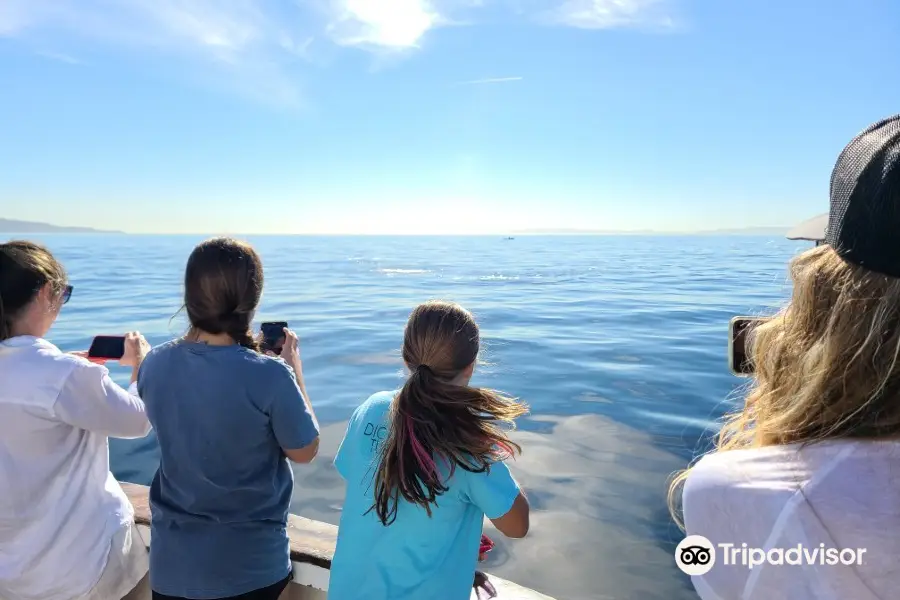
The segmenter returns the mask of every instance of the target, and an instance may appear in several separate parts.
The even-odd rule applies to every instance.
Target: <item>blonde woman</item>
[[[702,600],[830,598],[860,600],[896,598],[900,587],[900,477],[900,313],[900,115],[874,124],[857,137],[841,153],[831,179],[831,206],[825,242],[793,259],[790,270],[794,286],[789,306],[755,329],[751,337],[755,377],[743,408],[727,418],[714,450],[677,478],[670,489],[672,512],[680,489],[685,533],[706,537],[714,547],[712,567],[704,574],[692,576],[694,585]],[[748,568],[753,552],[763,562]]]

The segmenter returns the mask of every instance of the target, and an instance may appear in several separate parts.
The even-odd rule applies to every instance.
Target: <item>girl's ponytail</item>
[[[512,425],[515,418],[527,413],[527,406],[497,391],[469,386],[459,378],[474,363],[478,349],[478,331],[470,314],[456,304],[432,302],[421,306],[415,310],[407,327],[403,354],[412,373],[394,399],[389,416],[389,432],[383,444],[374,484],[374,509],[383,525],[390,525],[396,518],[400,499],[422,507],[431,516],[431,505],[437,503],[437,497],[448,490],[447,481],[458,467],[471,472],[485,472],[492,464],[522,451],[498,424]],[[418,354],[433,354],[437,357],[451,357],[445,366],[437,360],[426,362],[413,359]],[[432,352],[421,352],[426,346]]]
[[[375,500],[372,507],[384,525],[390,525],[397,517],[399,498],[422,507],[431,516],[431,505],[437,503],[437,497],[448,490],[447,479],[459,468],[478,473],[486,471],[495,463],[521,452],[521,447],[510,439],[498,425],[501,421],[511,425],[514,419],[526,413],[528,408],[514,399],[492,390],[454,384],[439,376],[428,365],[418,365],[412,372],[391,407],[389,432],[381,449],[381,456],[375,478]]]
[[[246,348],[259,352],[260,348],[258,340],[253,335],[250,326],[250,315],[233,314],[224,324],[224,333],[226,333],[238,344]]]

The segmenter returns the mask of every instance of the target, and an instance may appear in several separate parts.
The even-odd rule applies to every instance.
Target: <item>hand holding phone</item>
[[[300,355],[299,339],[295,332],[289,329],[285,329],[285,338],[281,354],[281,358],[293,369],[298,382],[303,390],[304,396],[306,393],[304,388],[303,379],[302,363]]]
[[[130,332],[123,336],[117,336],[103,335],[95,337],[85,357],[92,362],[103,363],[117,359],[122,366],[138,367],[152,347],[139,332]]]
[[[285,329],[285,336],[283,346],[281,352],[281,357],[298,372],[301,366],[299,344],[299,338],[291,329]]]
[[[288,322],[265,322],[261,324],[262,341],[261,345],[263,352],[269,352],[275,355],[281,355],[286,338],[286,331],[288,327]]]
[[[145,338],[138,332],[131,332],[125,335],[125,345],[124,352],[119,361],[122,366],[129,366],[134,368],[138,368],[152,348]]]
[[[750,354],[751,349],[748,345],[748,338],[752,330],[766,320],[762,318],[741,316],[731,319],[729,330],[729,367],[733,374],[742,377],[751,376],[755,370]]]
[[[87,354],[87,358],[95,362],[105,362],[111,360],[120,360],[123,356],[125,352],[125,336],[119,336],[101,335],[94,338]]]

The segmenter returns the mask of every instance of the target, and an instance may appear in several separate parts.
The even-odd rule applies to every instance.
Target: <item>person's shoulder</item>
[[[685,486],[685,492],[698,491],[710,488],[728,488],[746,482],[753,482],[756,487],[776,487],[782,482],[789,482],[795,484],[801,471],[805,470],[806,464],[795,446],[770,446],[768,447],[739,449],[709,453],[701,458],[692,468]]]
[[[381,391],[373,394],[366,398],[354,411],[351,417],[349,425],[352,427],[362,421],[370,422],[371,421],[383,420],[385,415],[388,411],[397,391]]]
[[[182,351],[179,343],[180,339],[173,339],[153,347],[147,354],[142,362],[142,371],[152,368],[154,364],[166,362],[176,356]]]
[[[182,347],[180,343],[180,339],[177,338],[157,345],[152,348],[145,358],[145,360],[158,360],[162,357],[170,356],[182,352]]]
[[[396,395],[397,391],[380,391],[371,395],[363,402],[362,406],[375,407],[390,405]]]
[[[685,480],[682,494],[683,502],[686,506],[694,504],[697,500],[695,498],[703,498],[713,490],[719,488],[728,488],[735,479],[736,472],[733,465],[737,462],[734,457],[735,452],[717,452],[705,455],[691,467]]]
[[[391,403],[396,393],[391,391],[381,391],[368,396],[353,412],[348,422],[346,435],[361,431],[368,436],[376,435],[376,431],[386,431],[386,417],[390,409]]]
[[[44,374],[44,383],[48,384],[48,388],[56,388],[61,393],[63,389],[76,390],[96,389],[109,374],[109,369],[104,365],[92,362],[82,356],[60,351],[54,347],[53,351],[43,352],[46,365],[42,370]],[[59,401],[60,395],[54,400]]]
[[[91,362],[82,356],[61,351],[53,347],[52,351],[42,353],[45,359],[53,363],[64,377],[71,377],[76,374],[77,377],[88,377],[95,376],[99,379],[108,374],[108,370],[105,366]]]
[[[388,410],[396,394],[396,391],[381,391],[373,394],[363,401],[355,412],[360,415],[369,415],[377,412],[382,413]]]
[[[692,467],[687,476],[682,493],[682,503],[686,526],[696,528],[702,524],[719,519],[721,515],[737,515],[765,507],[768,511],[784,504],[811,475],[810,465],[799,455],[797,448],[790,446],[773,446],[769,447],[721,451],[707,454]]]
[[[248,348],[243,347],[232,353],[226,358],[228,369],[238,375],[243,384],[250,392],[250,396],[263,405],[267,404],[278,398],[289,398],[301,393],[298,387],[297,381],[293,368],[279,357],[272,357]]]
[[[289,380],[293,381],[295,374],[293,368],[286,363],[282,358],[267,355],[248,348],[241,348],[236,356],[244,365],[268,379],[283,380]]]
[[[215,348],[215,352],[208,352],[206,348],[199,350],[197,343],[180,343],[182,340],[174,340],[160,347],[160,353],[179,353],[192,354],[199,353],[211,358],[214,364],[235,370],[243,376],[264,378],[277,377],[281,375],[293,377],[294,372],[281,357],[267,355],[252,349],[237,345]]]
[[[90,373],[95,372],[101,376],[109,373],[105,366],[91,362],[86,358],[77,354],[62,351],[55,345],[45,340],[38,340],[33,347],[37,350],[37,355],[42,360],[44,365],[54,365],[59,372],[65,375],[70,375],[76,372],[82,373],[86,372]]]

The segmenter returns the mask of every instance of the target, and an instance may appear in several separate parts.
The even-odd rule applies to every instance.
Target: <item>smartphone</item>
[[[754,372],[754,367],[749,355],[748,338],[751,331],[766,319],[742,316],[733,318],[730,323],[729,332],[729,366],[733,374],[740,376],[751,376]]]
[[[288,327],[288,322],[265,322],[261,324],[261,330],[263,337],[262,348],[278,355],[280,355],[285,338],[284,329]]]
[[[125,350],[125,336],[96,336],[93,340],[88,353],[88,358],[92,358],[118,360],[123,357]]]

